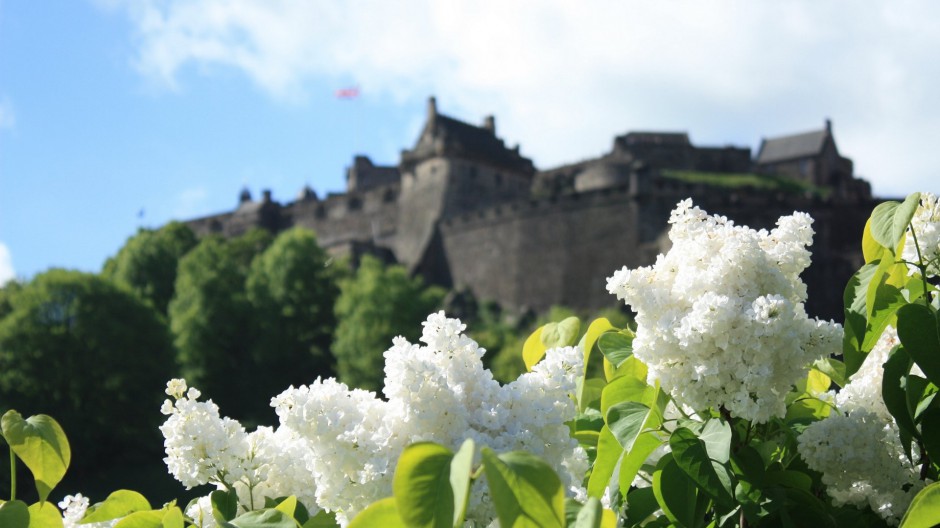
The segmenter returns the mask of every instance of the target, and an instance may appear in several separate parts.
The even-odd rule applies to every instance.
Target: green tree
[[[229,253],[243,274],[247,276],[250,270],[254,259],[263,253],[271,244],[275,237],[268,231],[259,227],[253,227],[243,234],[237,237],[226,240]]]
[[[158,412],[166,381],[175,374],[171,340],[163,318],[129,291],[98,276],[80,272],[55,269],[38,275],[25,285],[4,289],[9,310],[0,321],[0,413],[12,408],[27,416],[40,413],[54,415],[69,433],[73,449],[72,478],[79,480],[93,477],[109,463],[137,464],[142,460],[153,459],[161,450],[161,441],[154,431],[162,417]]]
[[[254,334],[250,307],[245,294],[245,275],[227,243],[221,238],[212,236],[204,239],[180,260],[174,296],[169,305],[168,311],[179,363],[183,375],[191,386],[195,386],[221,406],[226,414],[245,419],[244,412],[256,396],[250,384],[253,373],[250,351]]]
[[[127,241],[117,254],[106,262],[102,273],[105,277],[127,286],[141,298],[147,301],[162,314],[166,315],[168,305],[173,295],[179,259],[197,244],[196,236],[187,225],[177,222],[172,222],[157,230],[141,229]]]
[[[334,308],[339,292],[334,270],[326,253],[317,243],[316,235],[310,230],[296,228],[281,233],[265,251],[253,260],[246,286],[248,299],[251,304],[257,337],[252,346],[252,359],[257,366],[253,380],[257,395],[255,400],[267,406],[266,397],[278,394],[289,386],[310,383],[318,376],[329,377],[333,375],[333,360],[329,350],[336,322]]]
[[[336,313],[339,321],[333,347],[339,379],[349,385],[365,389],[378,390],[382,386],[384,362],[383,352],[389,348],[393,337],[401,335],[414,342],[421,334],[421,322],[440,305],[445,292],[436,286],[426,287],[420,277],[411,278],[402,266],[384,266],[377,259],[365,256],[354,276],[341,281],[341,293],[336,305]]]

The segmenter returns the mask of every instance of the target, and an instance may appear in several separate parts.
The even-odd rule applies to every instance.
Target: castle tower
[[[435,97],[430,97],[428,103],[427,118],[423,129],[413,149],[402,151],[399,169],[401,180],[400,210],[395,251],[397,258],[412,271],[435,275],[432,269],[438,265],[428,261],[429,249],[435,244],[438,222],[443,219],[468,213],[498,204],[528,198],[535,170],[532,161],[520,155],[517,147],[510,149],[495,135],[495,119],[491,116],[485,119],[483,126],[475,126],[438,113]],[[447,277],[434,277],[447,284]]]

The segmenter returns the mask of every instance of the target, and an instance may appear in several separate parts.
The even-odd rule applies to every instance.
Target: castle
[[[238,235],[257,225],[275,232],[299,225],[316,231],[320,244],[335,256],[348,256],[355,262],[362,254],[374,254],[389,262],[397,262],[434,284],[472,292],[477,299],[498,301],[505,309],[540,311],[557,304],[585,310],[616,306],[615,298],[606,292],[606,278],[621,267],[647,265],[668,248],[667,219],[675,203],[690,196],[699,207],[756,228],[772,228],[777,218],[796,210],[808,212],[816,220],[812,266],[802,276],[809,286],[808,312],[841,320],[842,289],[861,261],[859,240],[868,215],[875,204],[868,183],[854,176],[852,161],[839,153],[828,119],[822,130],[763,140],[754,159],[749,148],[693,146],[686,133],[632,132],[615,138],[609,154],[543,171],[498,137],[492,115],[479,127],[439,113],[433,96],[428,102],[426,123],[414,147],[402,151],[398,166],[377,166],[366,156],[356,156],[347,171],[347,192],[321,198],[307,186],[292,203],[278,203],[267,190],[258,201],[242,190],[236,210],[186,222],[198,234]]]

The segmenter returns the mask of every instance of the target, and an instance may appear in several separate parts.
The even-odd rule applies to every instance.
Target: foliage
[[[176,286],[176,295],[169,304],[169,314],[180,366],[183,376],[200,385],[212,399],[240,413],[252,408],[251,397],[241,384],[231,381],[250,379],[255,372],[256,367],[251,360],[251,349],[254,332],[251,310],[244,288],[246,276],[231,247],[218,237],[207,237],[180,260]]]
[[[255,258],[263,253],[270,246],[274,239],[273,235],[265,229],[257,227],[253,227],[242,235],[232,238],[226,240],[228,251],[241,273],[247,276]]]
[[[370,390],[379,390],[382,378],[383,352],[394,336],[402,335],[414,341],[420,334],[420,322],[440,305],[444,295],[443,289],[432,286],[425,286],[420,277],[411,278],[402,266],[383,266],[381,262],[370,256],[364,256],[353,277],[341,281],[341,292],[336,304],[336,316],[339,321],[332,350],[336,360],[336,369],[340,380],[352,386]]]
[[[523,359],[523,348],[528,336],[544,325],[553,322],[559,322],[569,317],[585,315],[563,306],[552,306],[549,311],[529,323],[524,320],[513,323],[494,316],[482,309],[480,315],[474,322],[474,330],[469,333],[488,351],[483,361],[492,371],[495,378],[503,382],[510,382],[526,371],[526,365]],[[632,320],[622,311],[615,308],[601,310],[586,319],[606,318],[617,326],[625,326]],[[589,369],[601,368],[600,364],[589,365]],[[591,371],[595,375],[600,373]]]
[[[830,188],[819,187],[806,182],[782,176],[750,173],[718,173],[684,170],[666,170],[662,172],[662,176],[668,178],[688,183],[728,188],[750,188],[767,191],[779,191],[792,194],[797,193],[810,194],[821,197],[825,197],[832,192]]]
[[[516,451],[500,454],[484,446],[480,451],[481,464],[473,468],[475,443],[468,438],[456,453],[441,445],[430,442],[415,443],[405,449],[395,469],[393,497],[375,502],[351,521],[350,528],[365,528],[370,526],[456,528],[463,526],[471,487],[484,476],[491,490],[499,521],[501,526],[521,526],[589,528],[614,528],[617,516],[610,509],[602,509],[598,499],[588,499],[586,505],[576,501],[565,501],[562,483],[549,464],[525,451]]]
[[[138,445],[151,457],[147,449],[159,449],[151,433],[156,424],[155,415],[140,412],[140,406],[159,402],[154,397],[165,377],[174,373],[172,348],[168,332],[160,317],[148,306],[125,290],[94,275],[71,271],[52,270],[35,277],[31,282],[12,292],[9,298],[10,311],[0,322],[0,410],[16,408],[28,413],[44,410],[63,417],[63,424],[75,434],[78,472],[90,472],[128,445]]]
[[[334,306],[339,293],[335,278],[336,274],[325,251],[319,247],[312,231],[296,228],[281,233],[270,246],[253,261],[246,283],[247,296],[252,308],[253,320],[257,334],[252,347],[252,361],[257,368],[252,375],[256,394],[273,396],[287,385],[299,385],[319,377],[333,376],[333,362],[329,349],[336,323]]]
[[[108,259],[102,271],[103,276],[128,287],[142,299],[147,301],[160,313],[166,315],[169,301],[173,297],[179,259],[198,244],[196,237],[189,227],[179,222],[172,222],[157,230],[141,229],[124,244],[115,257]]]
[[[163,427],[170,471],[186,486],[214,483],[218,489],[180,509],[174,502],[154,510],[143,496],[121,489],[93,508],[79,494],[59,503],[64,512],[42,501],[61,478],[70,457],[63,431],[47,416],[25,419],[13,410],[2,418],[3,437],[10,447],[12,467],[20,460],[33,473],[40,502],[0,501],[0,526],[74,526],[76,522],[116,522],[118,527],[233,526],[237,527],[398,526],[458,527],[499,521],[500,526],[603,527],[901,526],[915,528],[940,524],[940,411],[936,402],[940,377],[940,204],[934,195],[914,195],[876,208],[862,238],[866,263],[845,289],[846,327],[807,318],[801,307],[806,293],[798,274],[809,262],[810,218],[798,214],[782,218],[773,232],[754,232],[681,202],[671,220],[673,249],[649,268],[621,269],[608,279],[608,289],[630,303],[638,316],[629,326],[602,317],[585,326],[573,316],[539,325],[518,351],[528,372],[507,386],[496,382],[480,361],[483,352],[459,321],[434,313],[423,323],[422,346],[396,338],[386,356],[384,399],[328,379],[285,391],[274,399],[280,425],[248,432],[239,422],[219,416],[218,406],[178,379],[167,384]],[[822,355],[841,333],[833,356]]]

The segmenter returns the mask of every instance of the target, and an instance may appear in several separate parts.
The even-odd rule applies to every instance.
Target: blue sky
[[[87,0],[41,2],[0,0],[0,283],[13,275],[27,278],[52,266],[96,271],[138,228],[228,210],[244,185],[256,195],[270,188],[278,201],[290,201],[305,183],[322,195],[344,189],[344,169],[358,152],[380,163],[396,163],[399,150],[411,146],[422,123],[427,96],[436,94],[440,111],[474,123],[495,113],[499,134],[543,168],[607,152],[615,135],[631,130],[684,130],[701,145],[735,144],[756,148],[761,138],[818,128],[831,117],[839,147],[880,195],[899,196],[915,190],[939,191],[933,143],[940,137],[938,4],[921,1],[866,3],[864,10],[849,2],[607,2],[375,1],[328,2],[271,0]],[[337,100],[334,91],[359,85],[362,95],[354,101]]]

